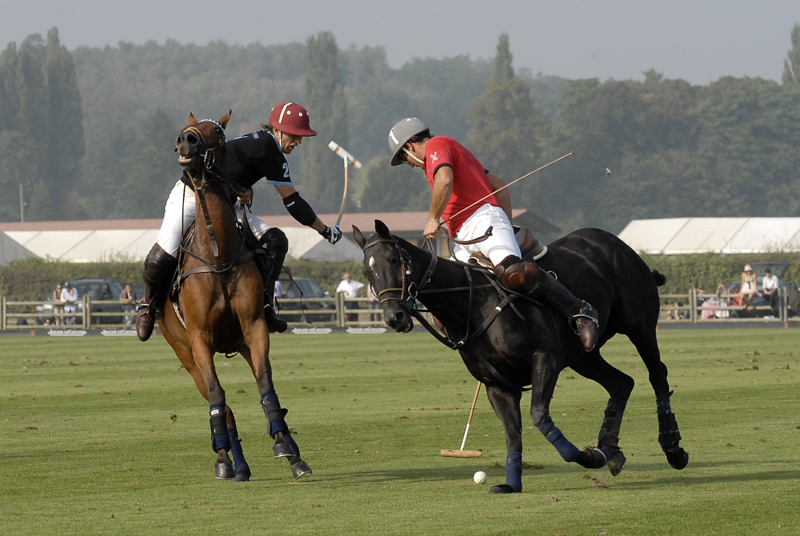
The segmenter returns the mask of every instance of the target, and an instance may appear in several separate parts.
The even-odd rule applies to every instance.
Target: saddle
[[[258,267],[262,278],[262,282],[266,282],[269,273],[271,269],[267,262],[263,247],[253,233],[246,219],[246,215],[243,210],[237,217],[237,225],[239,233],[244,239],[244,253],[253,252],[252,257]],[[183,263],[186,256],[189,243],[195,231],[196,223],[195,221],[185,233],[182,239],[180,247],[178,251],[178,260],[176,269],[171,278],[169,297],[174,303],[178,303],[178,297],[182,283],[188,274],[183,274],[182,269]],[[180,312],[178,316],[182,318]]]
[[[522,260],[530,262],[538,260],[544,256],[548,251],[547,246],[543,245],[533,234],[529,228],[521,228],[515,227],[515,238],[520,248]],[[467,262],[481,266],[491,271],[494,269],[494,265],[489,258],[479,251],[471,254]]]

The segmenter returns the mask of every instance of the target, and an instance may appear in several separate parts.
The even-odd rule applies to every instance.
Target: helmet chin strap
[[[424,165],[424,160],[421,160],[409,151],[407,148],[403,147],[403,151],[409,156],[415,160],[415,161],[421,165]]]

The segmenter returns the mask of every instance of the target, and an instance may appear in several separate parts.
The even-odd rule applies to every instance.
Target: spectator
[[[57,284],[56,289],[52,292],[53,305],[54,319],[55,325],[63,325],[64,319],[63,317],[59,315],[64,313],[64,306],[61,300],[61,294],[62,288],[61,284]]]
[[[716,293],[716,300],[718,304],[723,305],[728,305],[728,300],[721,297],[727,292],[723,283],[719,283]],[[730,314],[727,309],[720,309],[715,312],[716,318],[728,318]]]
[[[76,313],[78,308],[77,304],[78,298],[77,291],[73,289],[70,283],[65,282],[61,291],[60,299],[64,304],[64,313]],[[74,325],[76,321],[76,317],[70,317],[66,319],[66,325]]]
[[[365,287],[363,283],[353,280],[348,272],[344,272],[342,275],[342,279],[337,287],[336,292],[339,293],[344,293],[344,298],[356,298],[360,290]],[[353,301],[345,301],[345,310],[358,308],[357,302]],[[350,313],[352,314],[347,314],[346,321],[357,321],[359,315]]]
[[[744,266],[744,271],[742,274],[742,278],[740,294],[742,295],[743,310],[747,311],[748,307],[755,309],[752,300],[754,295],[759,297],[757,277],[753,271],[751,266],[748,264]]]
[[[129,315],[124,316],[124,325],[132,325],[134,322],[138,304],[137,299],[137,295],[130,284],[127,284],[119,297],[119,301],[124,303],[123,310],[126,313],[133,313]]]
[[[274,294],[273,295],[273,300],[275,300],[275,299],[283,296],[283,288],[281,283],[278,279],[275,282]],[[274,301],[272,302],[275,303]]]
[[[778,289],[779,285],[779,281],[778,277],[773,275],[770,268],[766,268],[764,277],[762,279],[762,287],[763,293],[769,304],[772,309],[771,315],[775,316],[779,316],[778,306],[779,304],[779,294]]]

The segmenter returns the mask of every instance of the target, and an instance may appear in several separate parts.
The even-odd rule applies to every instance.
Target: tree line
[[[527,208],[568,230],[590,225],[618,232],[630,219],[681,216],[783,216],[796,214],[800,205],[800,147],[800,25],[792,30],[782,83],[756,78],[725,77],[701,87],[648,70],[642,80],[563,79],[514,69],[509,36],[501,34],[493,61],[473,60],[467,57],[414,59],[398,69],[389,68],[383,47],[339,48],[331,33],[323,32],[297,44],[232,46],[220,41],[201,46],[173,42],[65,50],[53,28],[46,39],[33,35],[19,46],[9,44],[0,59],[0,219],[19,220],[18,183],[27,193],[26,219],[89,219],[161,217],[166,195],[180,174],[172,151],[175,137],[191,111],[198,117],[218,117],[233,108],[229,137],[250,132],[267,120],[272,105],[293,99],[307,106],[318,137],[307,139],[289,160],[298,187],[318,212],[336,212],[341,201],[343,176],[341,159],[326,147],[333,139],[366,164],[359,172],[352,171],[348,210],[370,212],[427,209],[430,191],[420,171],[388,166],[387,130],[400,118],[414,115],[426,122],[434,133],[459,138],[491,171],[509,181],[572,151],[583,153],[603,163],[603,167],[581,156],[571,157],[511,187],[515,206]],[[280,215],[284,211],[278,195],[263,183],[255,191],[255,213]]]

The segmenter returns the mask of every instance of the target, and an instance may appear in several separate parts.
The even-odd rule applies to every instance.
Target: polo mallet
[[[479,457],[482,455],[482,451],[478,450],[464,450],[464,448],[477,400],[481,387],[481,382],[478,382],[478,384],[473,401],[461,446],[459,450],[447,449],[442,449],[440,455],[443,457],[472,458]]]
[[[499,192],[508,188],[514,184],[550,166],[562,160],[575,155],[584,157],[596,163],[604,168],[605,174],[607,176],[611,174],[610,169],[602,163],[588,155],[574,151],[572,151],[538,168],[495,190],[489,194],[471,204],[452,216],[440,223],[440,226],[445,224],[454,218]]]
[[[343,197],[339,213],[336,222],[337,227],[340,224],[345,205],[348,186],[348,167],[353,166],[360,170],[363,165],[348,152],[335,142],[331,141],[328,147],[344,160],[344,190]]]

